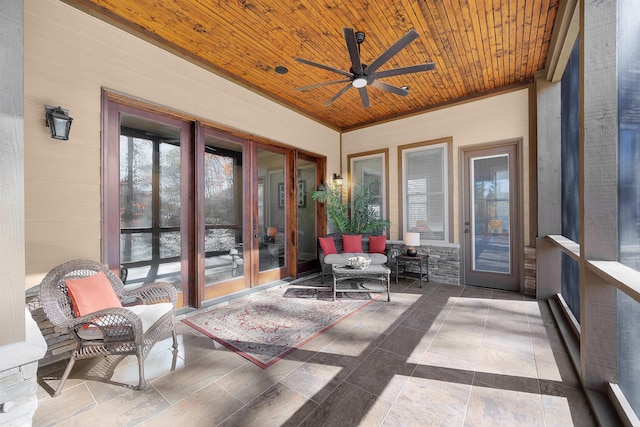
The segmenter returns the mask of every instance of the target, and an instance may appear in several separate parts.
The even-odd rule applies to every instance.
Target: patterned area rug
[[[264,369],[271,365],[373,301],[368,293],[338,293],[334,303],[332,291],[303,287],[299,281],[297,285],[267,290],[183,320],[187,324],[210,337]]]

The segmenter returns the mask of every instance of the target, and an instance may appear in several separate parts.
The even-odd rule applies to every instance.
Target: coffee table
[[[333,264],[332,271],[334,280],[333,291],[333,298],[335,302],[337,292],[358,292],[387,293],[387,301],[390,301],[390,274],[391,270],[384,265],[370,265],[363,269],[356,269],[346,265]]]

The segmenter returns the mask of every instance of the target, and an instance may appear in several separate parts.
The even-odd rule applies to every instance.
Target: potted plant
[[[340,233],[345,234],[353,233],[358,234],[371,234],[382,231],[390,226],[390,221],[379,218],[379,212],[374,208],[375,194],[373,191],[373,182],[365,180],[361,180],[355,186],[351,194],[351,200],[346,200],[343,196],[341,186],[325,187],[312,193],[312,199],[325,205],[328,221],[333,226],[334,230]]]

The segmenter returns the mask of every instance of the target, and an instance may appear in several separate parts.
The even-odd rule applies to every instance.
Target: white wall
[[[459,165],[460,147],[478,144],[516,139],[523,139],[523,164],[525,245],[529,244],[528,238],[529,216],[529,189],[527,179],[529,172],[529,109],[528,88],[418,115],[404,119],[356,130],[343,134],[343,175],[346,176],[347,155],[389,147],[389,200],[391,228],[391,239],[398,239],[399,207],[398,190],[400,186],[398,179],[398,164],[397,147],[401,145],[452,137],[453,144],[454,236],[454,242],[459,244],[459,205],[460,200]]]
[[[327,171],[336,171],[339,167],[339,133],[207,71],[195,65],[84,13],[57,0],[25,0],[25,109],[25,200],[26,288],[36,285],[52,267],[67,260],[79,257],[100,260],[100,201],[100,160],[101,88],[105,87],[211,121],[327,156]],[[70,138],[68,142],[52,141],[44,124],[44,104],[63,106],[74,119]]]

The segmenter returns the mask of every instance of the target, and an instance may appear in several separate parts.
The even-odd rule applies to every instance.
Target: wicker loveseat
[[[370,237],[365,236],[361,237],[361,247],[362,251],[344,251],[346,241],[348,250],[350,246],[348,240],[359,235],[353,236],[344,235],[345,241],[340,234],[339,236],[329,236],[319,238],[319,256],[322,278],[322,283],[324,283],[324,276],[332,274],[332,264],[346,264],[349,258],[359,256],[363,256],[371,259],[371,264],[378,265],[386,264],[387,260],[386,247],[386,236],[371,236],[372,242],[376,239],[382,239],[375,242],[374,252],[370,251],[370,244],[369,246]],[[326,239],[332,239],[335,249],[337,253],[328,253],[332,250],[327,251]]]

